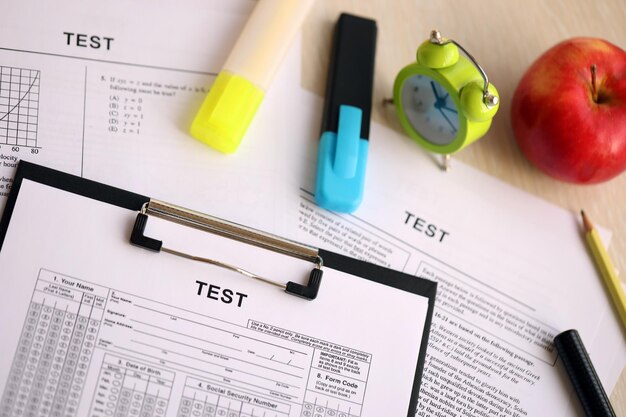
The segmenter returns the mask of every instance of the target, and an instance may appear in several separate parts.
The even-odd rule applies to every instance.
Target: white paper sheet
[[[317,97],[302,91],[301,108],[311,108],[290,126],[303,138],[290,149],[294,161],[291,170],[294,180],[291,223],[299,226],[285,229],[292,238],[439,282],[438,296],[417,415],[571,416],[575,414],[576,399],[564,371],[558,367],[552,338],[561,331],[575,327],[580,332],[605,388],[610,392],[626,362],[626,346],[619,323],[585,246],[578,213],[567,212],[488,176],[453,159],[451,172],[445,173],[439,169],[438,162],[415,145],[408,137],[373,122],[364,201],[359,209],[351,215],[338,215],[315,206],[313,195],[318,130],[314,124],[321,116],[322,101]],[[602,232],[607,242],[610,234]]]
[[[284,177],[280,143],[285,133],[280,127],[286,115],[276,109],[294,107],[286,93],[300,84],[300,42],[294,39],[294,46],[281,68],[237,153],[226,156],[195,140],[187,133],[190,123],[255,4],[254,0],[159,2],[158,6],[148,0],[128,1],[114,0],[102,5],[73,0],[49,3],[27,0],[4,5],[0,22],[0,196],[0,210],[3,206],[17,160],[24,159],[110,184],[166,199],[262,228],[274,228],[275,219],[281,219],[283,184],[275,179]]]
[[[427,298],[327,268],[317,300],[307,301],[288,294],[275,287],[208,265],[132,246],[128,241],[136,213],[26,180],[24,180],[0,256],[3,286],[0,296],[0,326],[4,343],[0,344],[0,416],[34,415],[91,416],[162,416],[293,417],[305,416],[374,417],[384,415],[406,415],[428,306]],[[162,220],[150,219],[146,234],[163,240],[168,247],[231,263],[275,279],[305,280],[313,265]]]

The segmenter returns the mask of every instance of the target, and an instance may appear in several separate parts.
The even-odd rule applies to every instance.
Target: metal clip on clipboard
[[[130,242],[135,245],[156,252],[164,252],[195,261],[207,263],[239,273],[243,275],[284,289],[287,293],[311,300],[317,297],[323,273],[322,269],[323,261],[319,254],[318,249],[282,238],[254,229],[221,219],[164,202],[151,199],[148,203],[144,204],[136,219],[131,235]],[[311,272],[306,286],[293,282],[282,283],[258,275],[238,267],[212,259],[192,255],[169,248],[163,246],[162,241],[144,235],[149,215],[228,238],[314,263],[315,267]]]

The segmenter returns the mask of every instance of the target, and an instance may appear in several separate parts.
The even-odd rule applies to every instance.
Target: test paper
[[[561,367],[552,340],[559,332],[572,328],[579,330],[601,380],[608,391],[614,386],[626,362],[626,346],[619,321],[587,250],[581,230],[580,215],[561,209],[472,168],[453,158],[451,171],[444,173],[435,157],[426,153],[406,136],[373,122],[364,201],[353,214],[333,213],[316,206],[313,195],[317,133],[314,122],[321,117],[322,100],[306,92],[301,92],[301,107],[311,109],[289,125],[305,139],[294,143],[289,152],[293,154],[292,177],[291,226],[285,229],[288,236],[301,241],[438,282],[438,292],[417,412],[418,416],[576,416],[577,400],[565,372]],[[607,243],[611,235],[602,230]]]
[[[0,417],[31,415],[61,416],[294,417],[307,416],[370,417],[385,415],[407,415],[428,307],[428,298],[325,267],[319,296],[312,302],[287,294],[279,288],[212,266],[162,252],[156,253],[130,245],[129,236],[137,213],[24,179],[0,256],[3,290],[0,294],[0,324],[3,340],[0,349]],[[230,263],[269,278],[299,281],[307,278],[313,264],[151,217],[146,234],[163,240],[169,248]]]

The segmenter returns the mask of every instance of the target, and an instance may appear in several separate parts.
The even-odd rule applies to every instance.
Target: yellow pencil
[[[626,296],[622,288],[621,283],[616,274],[615,269],[597,232],[591,222],[581,209],[581,213],[584,227],[586,240],[591,251],[597,267],[613,300],[616,309],[621,319],[623,325],[626,327]]]

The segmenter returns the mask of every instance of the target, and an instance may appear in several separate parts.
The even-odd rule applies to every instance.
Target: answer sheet
[[[580,332],[605,388],[610,392],[626,363],[626,346],[616,314],[586,248],[578,213],[570,213],[501,182],[454,159],[450,173],[441,171],[436,158],[427,154],[406,136],[374,123],[371,128],[369,157],[363,203],[357,211],[350,215],[333,213],[316,206],[313,195],[316,154],[322,101],[310,93],[302,92],[300,102],[315,115],[304,112],[300,120],[293,120],[291,127],[295,135],[306,139],[294,143],[290,151],[295,162],[290,169],[294,178],[291,225],[285,232],[290,238],[439,282],[437,298],[417,412],[419,416],[540,416],[569,417],[577,414],[578,401],[559,361],[552,340],[560,332],[573,327]]]
[[[287,294],[279,288],[216,267],[164,253],[155,253],[131,245],[128,240],[137,213],[24,179],[0,255],[2,290],[0,297],[0,395],[0,417],[36,415],[51,416],[143,417],[162,416],[193,417],[370,417],[407,415],[428,306],[427,298],[325,267],[319,295],[313,302]],[[150,217],[146,235],[163,240],[169,248],[230,263],[275,280],[305,281],[314,264]]]
[[[98,4],[76,0],[46,2],[23,0],[4,4],[0,23],[0,212],[8,194],[17,160],[22,159],[188,206],[262,228],[273,227],[283,208],[276,196],[282,194],[284,186],[274,178],[284,178],[278,146],[274,146],[284,114],[274,110],[293,105],[283,93],[300,85],[300,42],[295,38],[292,51],[284,62],[237,153],[225,156],[191,137],[187,129],[254,7],[256,0],[168,0],[155,3],[148,0],[113,0]]]

